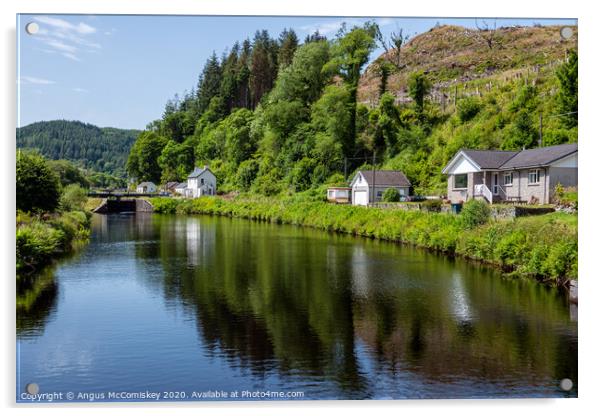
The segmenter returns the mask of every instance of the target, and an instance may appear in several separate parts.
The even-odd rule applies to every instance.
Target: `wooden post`
[[[456,82],[455,88],[454,103],[454,107],[455,107],[457,103],[458,87],[457,83]]]
[[[347,157],[345,157],[344,160],[344,176],[346,182],[347,179]]]

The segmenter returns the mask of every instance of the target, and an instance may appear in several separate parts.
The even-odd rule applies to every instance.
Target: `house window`
[[[528,181],[528,183],[531,184],[538,184],[540,181],[540,171],[539,169],[529,170]]]
[[[377,191],[377,198],[381,198],[383,193],[382,191]]]
[[[454,175],[454,188],[457,189],[466,189],[468,186],[468,175],[466,174],[461,174],[457,175]]]
[[[504,176],[504,185],[507,186],[511,186],[513,183],[513,173],[511,172],[509,173],[505,173]]]
[[[202,186],[203,184],[204,186],[204,178],[201,178],[200,182]]]

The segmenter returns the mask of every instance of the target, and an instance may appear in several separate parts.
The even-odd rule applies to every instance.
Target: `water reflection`
[[[154,316],[155,322],[144,329],[121,322],[118,334],[139,333],[145,345],[132,360],[124,345],[135,341],[112,337],[111,359],[129,373],[118,380],[133,386],[151,383],[167,388],[192,383],[190,374],[211,373],[227,379],[231,389],[253,386],[306,391],[310,398],[504,397],[576,395],[576,389],[567,394],[558,390],[558,381],[567,377],[577,381],[577,330],[565,298],[552,289],[526,281],[504,279],[491,270],[393,244],[324,233],[313,230],[223,218],[138,215],[134,217],[95,217],[93,240],[83,260],[88,268],[106,258],[123,258],[123,262],[103,262],[103,270],[89,272],[99,287],[108,287],[87,308],[104,308],[113,302],[121,308],[115,313]],[[117,291],[103,281],[112,269],[129,270],[138,286],[130,289],[139,301],[121,304],[115,299]],[[175,339],[188,338],[188,329],[197,335],[196,347],[181,346]],[[195,378],[194,389],[214,388],[216,378],[203,382]],[[68,265],[61,269],[62,276],[82,275],[78,268],[70,275]],[[162,360],[168,363],[157,371],[146,370]],[[157,312],[157,297],[168,310]],[[44,327],[40,320],[31,321],[30,327]],[[161,324],[166,313],[178,314]],[[67,289],[76,276],[62,283]],[[88,377],[98,370],[90,368]],[[110,334],[117,329],[103,329]]]
[[[525,282],[503,280],[490,270],[481,270],[422,252],[385,243],[369,242],[307,230],[225,219],[188,218],[174,220],[176,226],[165,226],[165,219],[159,219],[162,260],[170,283],[179,278],[182,297],[197,309],[199,332],[215,354],[225,354],[259,374],[272,369],[287,373],[293,370],[334,380],[341,389],[354,397],[369,395],[371,374],[366,374],[357,356],[358,341],[367,348],[364,352],[383,365],[382,374],[392,377],[399,368],[414,371],[426,379],[437,382],[448,377],[453,381],[471,377],[493,383],[546,381],[549,389],[560,375],[554,373],[554,361],[572,361],[572,356],[555,351],[556,343],[576,343],[576,328],[568,324],[566,304],[549,289]],[[569,374],[576,380],[576,367],[572,363]],[[187,241],[185,249],[173,242]],[[565,337],[558,336],[559,324]],[[174,265],[176,258],[187,259]]]
[[[55,281],[53,268],[47,268],[42,273],[31,276],[21,276],[17,281],[16,306],[16,315],[17,319],[16,323],[17,335],[21,337],[32,337],[41,334],[47,322],[50,318],[56,306],[58,293],[58,287]]]

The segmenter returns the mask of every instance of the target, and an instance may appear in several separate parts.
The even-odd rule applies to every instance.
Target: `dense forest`
[[[93,182],[107,182],[105,186],[126,175],[125,166],[130,149],[141,131],[137,130],[128,130],[113,128],[102,128],[77,121],[56,120],[33,123],[24,127],[17,129],[17,148],[28,149],[35,149],[45,157],[52,160],[69,160],[87,171]]]
[[[235,44],[219,58],[214,52],[200,73],[197,88],[167,102],[162,118],[149,124],[133,145],[127,163],[128,174],[137,179],[158,182],[182,181],[195,165],[208,164],[217,176],[219,191],[252,191],[267,195],[314,190],[325,184],[344,184],[357,169],[375,162],[380,167],[403,170],[413,184],[415,193],[445,193],[445,181],[441,169],[459,148],[518,149],[577,141],[577,63],[576,40],[561,40],[556,27],[507,28],[474,30],[449,26],[437,27],[410,40],[402,31],[385,35],[374,22],[358,27],[342,26],[334,38],[329,40],[317,33],[300,40],[293,30],[285,29],[276,40],[266,31],[257,31],[252,39]],[[387,51],[370,64],[370,55],[380,46]],[[434,67],[419,66],[420,55]],[[428,61],[431,54],[443,58]],[[443,59],[447,51],[454,59]]]

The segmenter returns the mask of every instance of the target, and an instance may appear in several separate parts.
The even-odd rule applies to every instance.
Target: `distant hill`
[[[516,75],[515,71],[531,68],[535,71],[539,68],[553,65],[564,58],[567,49],[577,49],[578,27],[572,26],[574,36],[568,40],[561,39],[560,30],[563,26],[536,26],[502,27],[492,30],[477,30],[458,26],[442,25],[416,36],[404,45],[398,55],[396,50],[391,49],[380,57],[396,63],[398,67],[390,76],[387,83],[387,90],[397,97],[399,103],[412,101],[407,95],[406,87],[409,74],[418,71],[424,71],[433,82],[433,94],[446,93],[456,84],[461,85],[474,80],[497,79],[507,80]],[[358,90],[358,100],[367,104],[377,104],[380,79],[376,62],[372,62],[363,75]]]
[[[78,121],[55,120],[37,122],[17,129],[16,143],[18,148],[31,149],[36,149],[47,158],[55,160],[62,159],[67,159],[84,168],[117,176],[125,177],[125,166],[130,149],[140,131],[106,127],[102,128]]]

